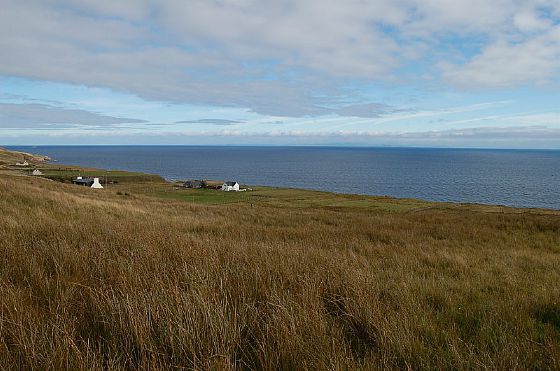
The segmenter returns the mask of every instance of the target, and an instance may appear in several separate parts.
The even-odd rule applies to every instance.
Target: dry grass
[[[22,162],[26,160],[32,163],[41,163],[49,159],[45,156],[16,151],[11,151],[4,148],[0,147],[0,165],[4,165],[9,164],[13,165],[17,162]]]
[[[127,197],[31,178],[0,176],[0,365],[7,369],[329,369],[559,369],[560,365],[560,214],[491,213],[474,206],[392,213],[352,207],[326,208],[291,208],[237,204],[215,206],[137,195]]]

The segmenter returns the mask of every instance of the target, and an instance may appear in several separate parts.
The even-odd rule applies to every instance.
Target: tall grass
[[[0,177],[0,364],[7,369],[173,369],[405,369],[560,369],[560,215],[489,213],[466,209],[434,210],[394,214],[357,209],[294,209],[236,205],[209,206],[138,196],[127,197],[36,179]]]

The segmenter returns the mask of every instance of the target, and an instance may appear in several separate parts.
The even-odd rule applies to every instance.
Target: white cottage
[[[40,176],[44,174],[38,169],[35,169],[32,171],[32,175],[36,176]]]
[[[238,191],[240,190],[239,183],[238,183],[235,181],[227,181],[223,183],[222,187],[222,191]]]

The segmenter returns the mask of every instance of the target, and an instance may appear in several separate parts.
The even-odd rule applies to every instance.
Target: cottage
[[[32,175],[36,176],[40,176],[44,174],[38,169],[35,169],[32,171]]]
[[[103,187],[100,183],[98,178],[86,178],[78,177],[72,181],[73,184],[78,185],[84,186],[97,189],[102,189]]]
[[[196,189],[205,188],[207,184],[206,185],[206,181],[202,180],[189,180],[185,182],[183,186],[186,188]]]
[[[223,183],[221,190],[224,191],[238,191],[240,190],[239,183],[238,183],[235,181],[225,181],[227,182]]]
[[[29,166],[29,164],[25,159],[25,161],[21,163],[19,162],[16,163],[16,166]]]
[[[100,184],[99,179],[100,178],[94,178],[93,181],[93,185],[92,183],[91,188],[101,189],[105,188]]]

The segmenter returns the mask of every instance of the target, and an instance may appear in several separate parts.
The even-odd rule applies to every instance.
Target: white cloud
[[[132,134],[127,131],[72,133],[49,131],[39,135],[31,133],[8,132],[3,136],[5,145],[28,144],[57,144],[71,142],[75,144],[199,144],[225,144],[320,145],[408,146],[435,147],[517,148],[551,148],[560,149],[560,129],[542,126],[509,127],[505,126],[497,128],[477,127],[460,129],[424,131],[398,133],[367,131],[349,131],[309,132],[293,130],[271,130],[263,132],[249,132],[229,130],[207,132],[187,131],[168,133]]]
[[[560,127],[560,112],[549,112],[547,113],[533,114],[517,115],[508,117],[503,120],[506,121],[513,122],[527,125],[540,125],[545,126]]]
[[[519,42],[510,42],[503,40],[498,41],[488,46],[479,54],[463,65],[445,63],[441,64],[446,78],[457,85],[476,88],[506,88],[525,83],[538,84],[548,84],[560,71],[560,41],[557,37],[560,27],[556,26],[542,35]]]
[[[33,103],[29,104],[0,103],[0,129],[40,129],[45,128],[56,129],[74,127],[86,127],[90,129],[116,127],[120,127],[124,124],[134,124],[145,123],[146,121],[137,119],[116,117],[100,114],[83,110],[69,109],[42,104]]]
[[[515,26],[519,29],[519,31],[527,33],[543,31],[551,27],[552,22],[548,19],[539,18],[537,14],[533,11],[523,11],[515,14],[514,18],[514,22]]]
[[[192,120],[178,121],[175,123],[180,124],[207,124],[214,125],[227,126],[236,124],[241,123],[243,123],[243,121],[239,121],[226,119],[217,119],[212,118],[208,119],[202,119]]]
[[[58,0],[1,0],[0,25],[0,74],[104,87],[133,93],[145,98],[164,101],[244,107],[266,114],[286,116],[318,115],[333,112],[332,105],[351,92],[354,106],[369,102],[350,88],[353,83],[368,84],[377,81],[399,81],[399,69],[426,64],[416,75],[438,80],[433,68],[441,66],[444,79],[458,86],[497,88],[522,84],[547,83],[559,76],[560,34],[558,23],[560,8],[557,0],[531,0],[524,2],[513,0],[306,0],[218,0],[163,0],[84,1]],[[462,51],[462,42],[480,45],[481,51]]]

